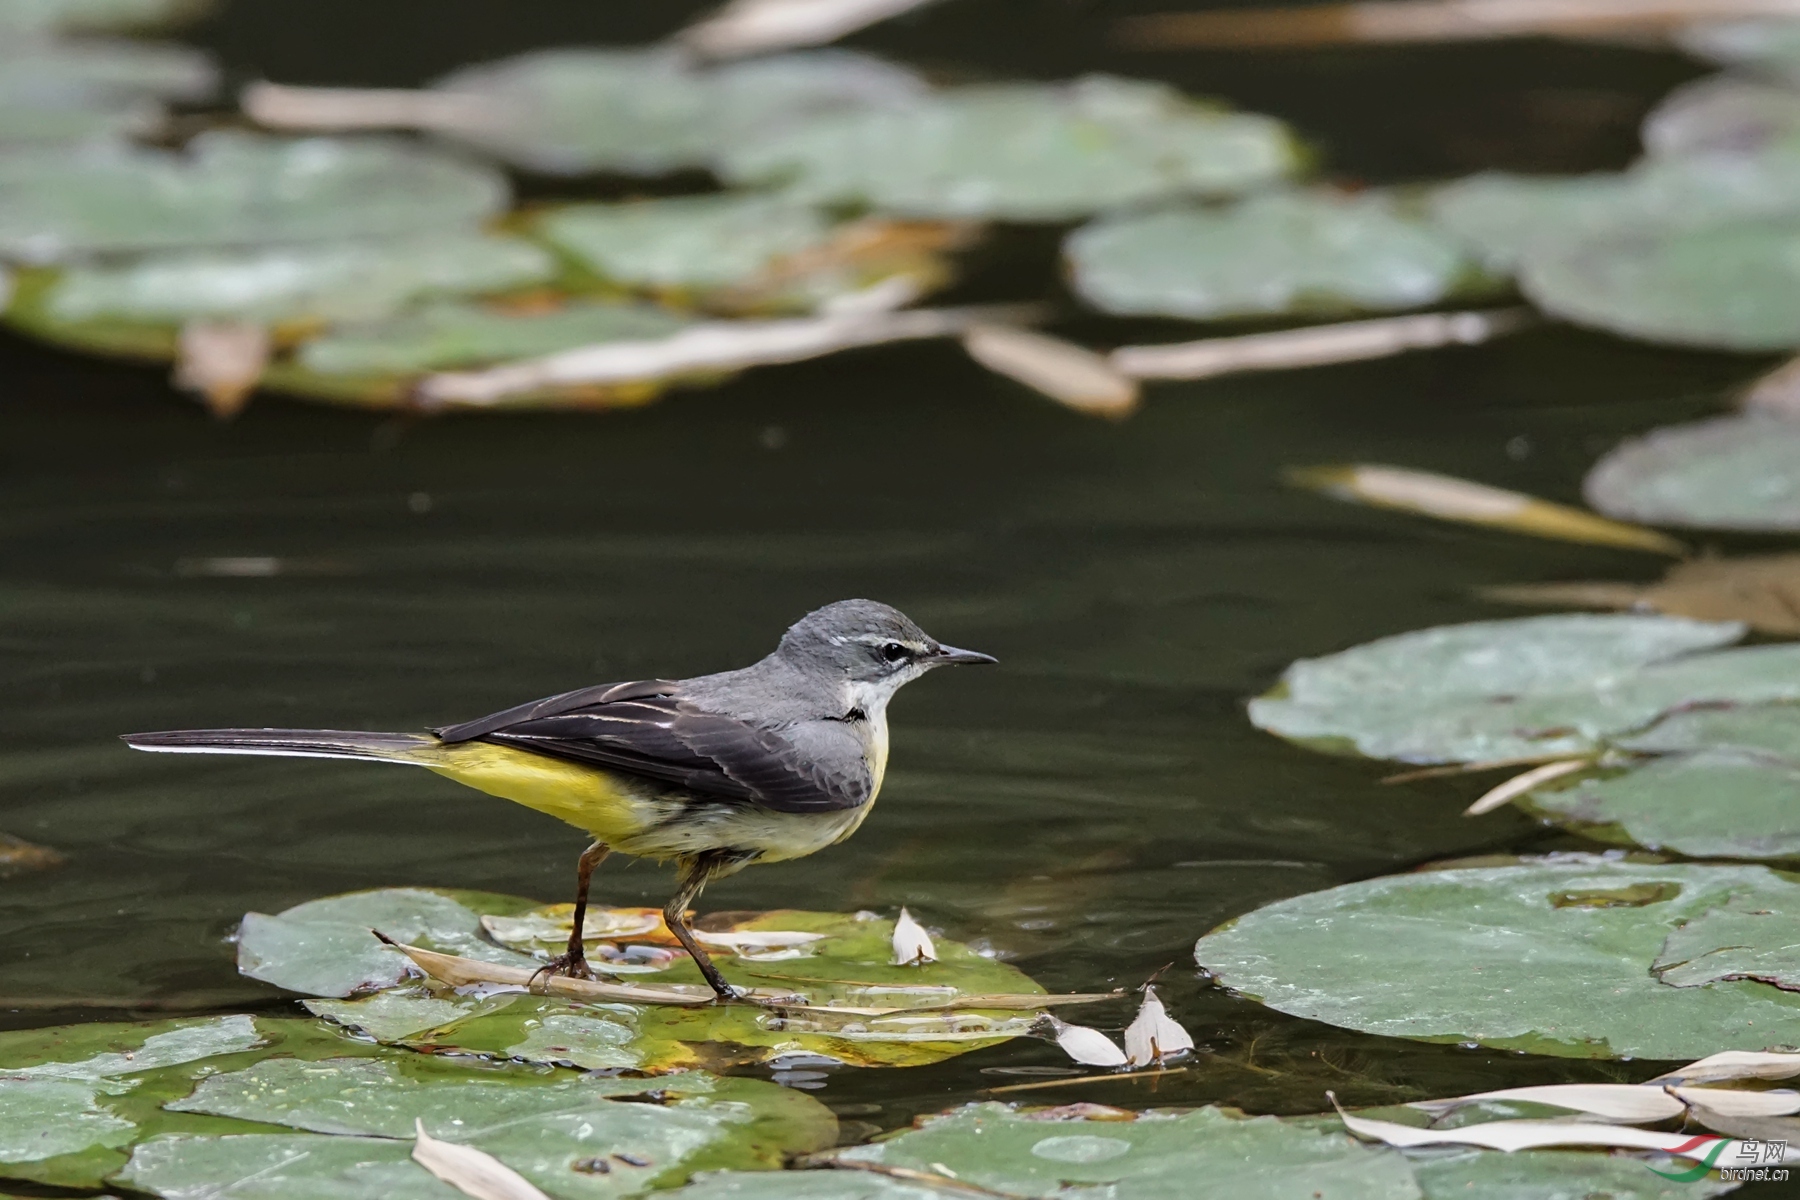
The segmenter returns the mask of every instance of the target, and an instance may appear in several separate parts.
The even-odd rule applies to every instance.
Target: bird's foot
[[[722,981],[709,981],[715,993],[717,1003],[729,1003],[746,1001],[750,999],[750,994],[748,990],[738,988]]]
[[[585,954],[580,951],[572,951],[557,956],[533,973],[527,984],[528,991],[536,987],[540,978],[546,979],[557,976],[589,980],[595,980],[599,978],[586,961]]]

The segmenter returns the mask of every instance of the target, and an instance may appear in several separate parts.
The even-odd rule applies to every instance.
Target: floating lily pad
[[[1800,217],[1776,220],[1744,220],[1662,234],[1620,231],[1555,253],[1530,255],[1521,266],[1518,285],[1541,309],[1566,320],[1625,336],[1666,344],[1749,352],[1786,350],[1800,345]]]
[[[342,326],[304,343],[296,350],[296,362],[307,371],[339,375],[408,375],[431,370],[531,357],[603,342],[668,336],[691,322],[685,317],[653,305],[580,301],[545,309],[500,310],[447,300],[384,321]]]
[[[1295,662],[1274,691],[1250,703],[1250,718],[1258,727],[1320,749],[1415,762],[1477,761],[1590,753],[1674,709],[1700,703],[1752,703],[1800,698],[1800,645],[1719,648],[1743,635],[1741,624],[1621,614],[1548,616],[1441,627],[1385,638],[1331,656]]]
[[[1529,805],[1538,812],[1564,824],[1612,827],[1625,838],[1648,849],[1669,849],[1689,856],[1755,859],[1800,859],[1800,762],[1775,759],[1740,749],[1710,748],[1649,761],[1608,777],[1586,779],[1560,790],[1540,789],[1529,794]]]
[[[745,141],[728,153],[723,172],[739,182],[783,183],[806,200],[831,204],[864,204],[899,215],[1046,221],[1070,220],[1112,207],[1192,196],[1240,194],[1280,178],[1296,167],[1296,154],[1286,129],[1274,118],[1209,109],[1162,85],[1095,75],[1065,85],[1019,84],[971,87],[947,91],[907,108],[834,114],[785,133]]]
[[[1023,1113],[995,1102],[954,1109],[894,1138],[839,1152],[839,1159],[938,1174],[947,1166],[962,1182],[1013,1195],[1054,1196],[1073,1185],[1115,1184],[1111,1192],[1122,1199],[1193,1196],[1197,1186],[1212,1194],[1249,1198],[1319,1195],[1337,1200],[1366,1196],[1394,1200],[1420,1196],[1406,1158],[1394,1151],[1367,1145],[1343,1133],[1306,1128],[1274,1117],[1254,1117],[1210,1107],[1183,1113],[1118,1114],[1118,1120],[1058,1120],[1051,1114]]]
[[[367,319],[387,316],[418,296],[495,293],[545,282],[557,274],[557,265],[546,251],[522,239],[450,230],[435,236],[355,242],[330,242],[239,252],[212,251],[164,253],[119,266],[76,266],[66,269],[42,297],[45,318],[70,325],[101,320],[178,324],[188,320],[220,317],[264,323]]]
[[[248,246],[382,236],[426,236],[437,230],[469,229],[507,207],[510,189],[500,172],[450,155],[390,138],[267,139],[234,132],[213,132],[196,137],[182,154],[107,144],[0,156],[0,255],[36,262],[56,261],[91,252],[197,247]]]
[[[445,132],[506,160],[537,171],[565,174],[611,171],[647,175],[715,165],[720,156],[749,136],[765,136],[824,113],[910,104],[925,91],[923,82],[906,69],[848,51],[819,51],[784,55],[712,69],[699,68],[677,51],[554,49],[462,69],[434,85],[441,94],[478,101],[482,118],[456,122]]]
[[[403,1141],[339,1138],[300,1134],[239,1134],[235,1135],[170,1135],[149,1140],[135,1149],[129,1164],[118,1176],[120,1182],[168,1200],[299,1200],[304,1197],[330,1197],[334,1200],[464,1200],[464,1194],[411,1161],[411,1144]]]
[[[1775,147],[1764,153],[1695,155],[1647,159],[1626,172],[1568,177],[1517,176],[1498,173],[1480,174],[1439,187],[1426,198],[1432,219],[1463,241],[1493,270],[1512,270],[1525,260],[1554,257],[1568,250],[1580,250],[1594,238],[1646,237],[1741,220],[1800,214],[1800,150]]]
[[[1768,75],[1800,80],[1800,22],[1771,17],[1726,21],[1698,22],[1687,26],[1676,33],[1677,45],[1691,53],[1720,64],[1755,68]]]
[[[1776,84],[1729,75],[1720,75],[1692,82],[1670,93],[1644,120],[1640,135],[1648,153],[1659,156],[1757,153],[1781,142],[1800,140],[1800,92]]]
[[[1224,985],[1282,1012],[1379,1035],[1484,1045],[1566,1056],[1689,1059],[1724,1049],[1758,1049],[1800,1041],[1800,995],[1748,980],[1677,989],[1650,973],[1672,931],[1734,898],[1776,911],[1800,911],[1800,885],[1766,868],[1638,864],[1584,858],[1505,867],[1454,869],[1381,878],[1279,901],[1245,915],[1199,939],[1195,959]]]
[[[1437,303],[1473,276],[1473,265],[1453,239],[1426,223],[1403,216],[1386,197],[1279,193],[1245,200],[1226,208],[1193,207],[1103,218],[1074,232],[1064,246],[1076,291],[1102,311],[1208,319],[1305,311],[1322,312],[1408,308]]]
[[[483,1149],[555,1195],[619,1197],[681,1181],[694,1169],[779,1167],[784,1155],[830,1145],[836,1125],[824,1108],[803,1094],[760,1081],[688,1073],[657,1080],[602,1079],[511,1069],[485,1069],[419,1055],[400,1061],[349,1058],[308,1061],[269,1059],[243,1070],[205,1077],[189,1097],[165,1106],[172,1111],[202,1113],[320,1133],[365,1138],[410,1139],[419,1120],[430,1136]],[[121,1178],[142,1185],[150,1162],[167,1163],[153,1143],[139,1151]],[[582,1169],[596,1157],[608,1161],[605,1171]],[[618,1103],[616,1097],[640,1099],[653,1092],[649,1103]]]
[[[610,204],[571,205],[550,211],[535,224],[540,234],[602,277],[635,288],[709,288],[743,282],[779,259],[824,242],[831,224],[815,207],[780,196],[723,194]]]
[[[207,0],[9,0],[0,10],[0,30],[10,35],[81,32],[141,30],[165,27],[198,15],[210,6]]]
[[[527,901],[485,894],[406,888],[357,892],[306,902],[274,916],[247,914],[238,933],[238,963],[241,973],[297,992],[318,996],[345,996],[390,986],[415,973],[407,957],[379,942],[371,931],[377,929],[393,939],[443,952],[487,961],[527,965],[533,960],[482,939],[479,912],[513,913],[531,907]]]
[[[1662,983],[1685,988],[1738,980],[1754,980],[1791,991],[1800,990],[1800,910],[1769,908],[1759,896],[1734,896],[1727,902],[1704,913],[1670,933],[1652,969]]]
[[[1622,518],[1679,526],[1777,532],[1800,529],[1800,423],[1759,415],[1743,415],[1663,428],[1623,443],[1599,461],[1583,482],[1586,500],[1600,511]]]
[[[11,150],[23,144],[63,142],[134,131],[153,121],[160,111],[156,100],[198,100],[210,94],[216,82],[216,70],[204,53],[183,47],[121,42],[67,42],[17,38],[0,47],[0,149]]]
[[[249,974],[292,989],[332,997],[387,987],[365,999],[308,1001],[310,1011],[387,1043],[589,1068],[655,1071],[769,1060],[785,1053],[807,1052],[862,1066],[930,1063],[1027,1033],[1034,1013],[1002,1010],[930,1010],[957,995],[1042,993],[1027,976],[955,942],[937,939],[938,961],[918,966],[893,964],[893,921],[868,914],[831,914],[783,910],[718,924],[703,921],[699,934],[728,978],[741,987],[792,988],[815,1004],[886,1009],[926,1006],[927,1011],[883,1013],[775,1012],[750,1005],[586,1004],[499,987],[486,995],[459,994],[429,983],[396,986],[407,971],[406,960],[373,939],[369,927],[438,951],[536,968],[567,941],[569,905],[527,911],[527,900],[391,888],[316,901],[274,917],[248,918],[240,940],[240,963]],[[626,982],[700,985],[702,977],[658,920],[644,921],[645,910],[590,910],[591,960],[601,972],[615,959]],[[512,950],[482,938],[483,914],[487,929],[509,939]]]

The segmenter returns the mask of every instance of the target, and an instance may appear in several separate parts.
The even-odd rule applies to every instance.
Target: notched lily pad
[[[1690,527],[1775,532],[1800,530],[1800,423],[1752,413],[1664,428],[1625,442],[1602,458],[1584,479],[1583,494],[1596,509],[1621,518]]]
[[[1319,748],[1414,762],[1468,762],[1584,755],[1599,751],[1609,740],[1646,727],[1668,711],[1699,704],[1741,704],[1800,698],[1800,646],[1764,646],[1718,649],[1743,635],[1742,624],[1635,615],[1559,615],[1441,627],[1385,638],[1326,657],[1296,662],[1284,673],[1280,687],[1250,703],[1252,723],[1281,736]]]
[[[1036,994],[1043,990],[1020,972],[957,943],[937,939],[938,962],[899,966],[892,962],[892,921],[872,915],[780,911],[763,914],[718,914],[700,921],[697,933],[728,978],[741,987],[786,990],[805,995],[814,1009],[790,1012],[745,1004],[690,1007],[629,1003],[585,1003],[497,986],[452,990],[432,982],[397,987],[406,967],[365,933],[371,917],[419,928],[433,950],[537,967],[566,943],[570,905],[524,911],[529,902],[502,898],[451,906],[440,893],[398,889],[312,902],[282,915],[280,937],[248,923],[241,961],[251,962],[261,978],[329,997],[385,986],[391,989],[365,999],[310,1001],[309,1010],[371,1037],[396,1044],[582,1067],[652,1071],[764,1061],[801,1051],[860,1066],[927,1064],[1029,1032],[1034,1014],[1029,1011],[945,1008],[959,995]],[[702,976],[648,909],[593,910],[589,961],[603,974],[616,964],[622,982],[700,985]],[[899,1012],[818,1011],[823,1005],[854,1009],[921,1009]],[[488,938],[504,937],[511,950],[471,932],[485,926]]]
[[[863,205],[901,215],[1040,221],[1068,220],[1112,207],[1199,195],[1233,195],[1275,181],[1295,169],[1298,159],[1286,129],[1273,118],[1208,109],[1163,85],[1094,74],[1064,85],[1016,84],[968,87],[946,91],[904,108],[825,115],[785,133],[747,140],[726,155],[723,172],[737,183],[784,184],[797,196],[824,204]]]
[[[1726,903],[1782,913],[1800,911],[1800,883],[1761,867],[1642,864],[1572,856],[1519,866],[1454,869],[1374,879],[1277,902],[1245,915],[1199,939],[1195,959],[1224,985],[1283,1012],[1370,1033],[1572,1056],[1686,1059],[1723,1049],[1761,1049],[1800,1040],[1800,995],[1745,979],[1671,988],[1651,972],[1672,934]],[[1581,894],[1661,896],[1646,903],[1558,906],[1554,898]]]
[[[1102,218],[1070,235],[1064,251],[1078,293],[1103,311],[1206,319],[1301,312],[1329,313],[1410,308],[1434,304],[1477,279],[1474,266],[1451,236],[1401,213],[1386,196],[1281,193],[1251,198],[1225,208],[1192,207]]]
[[[1768,901],[1757,896],[1733,896],[1729,901],[1694,918],[1670,933],[1651,969],[1662,983],[1687,989],[1733,980],[1754,980],[1791,991],[1800,990],[1800,909],[1767,907]]]
[[[227,131],[200,134],[181,153],[105,144],[0,156],[0,256],[44,264],[93,253],[200,247],[258,247],[282,243],[428,235],[434,231],[469,229],[506,208],[509,186],[498,170],[396,139],[374,137],[280,140]]]

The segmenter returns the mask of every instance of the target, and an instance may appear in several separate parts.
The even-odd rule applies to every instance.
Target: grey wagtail
[[[888,756],[887,703],[901,686],[940,664],[996,662],[990,655],[942,645],[891,606],[857,598],[819,608],[790,627],[773,653],[744,669],[681,680],[647,680],[586,687],[422,734],[280,729],[214,729],[125,735],[127,744],[145,751],[338,758],[417,765],[492,795],[553,815],[589,833],[595,840],[579,858],[572,933],[565,953],[550,962],[549,972],[592,978],[581,938],[592,871],[612,851],[678,863],[679,887],[662,912],[667,924],[721,1000],[737,997],[688,928],[685,913],[708,882],[756,862],[799,858],[850,837],[868,815],[882,784]]]

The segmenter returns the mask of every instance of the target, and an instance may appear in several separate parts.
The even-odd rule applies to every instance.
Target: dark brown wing
[[[858,753],[840,763],[824,764],[803,755],[782,735],[727,716],[702,711],[680,698],[678,685],[662,680],[584,688],[437,731],[445,742],[481,740],[622,771],[723,799],[741,801],[783,812],[823,812],[853,808],[865,802],[873,788],[867,764]]]

